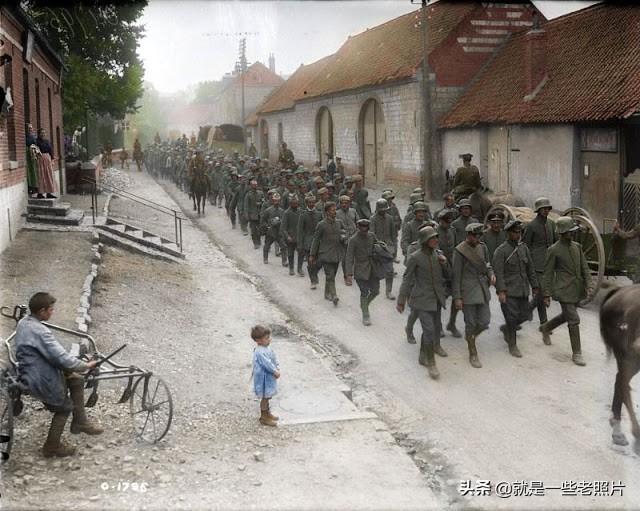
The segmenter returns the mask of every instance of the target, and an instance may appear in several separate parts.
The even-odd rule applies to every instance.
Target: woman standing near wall
[[[46,194],[46,198],[57,198],[53,193],[55,191],[55,182],[53,176],[52,160],[53,156],[53,150],[49,140],[46,139],[46,130],[42,128],[38,131],[37,144],[41,154],[38,157],[38,198],[43,198],[44,194]]]

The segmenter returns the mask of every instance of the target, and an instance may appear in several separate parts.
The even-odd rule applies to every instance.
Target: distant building
[[[422,65],[424,50],[420,10],[391,20],[348,39],[336,53],[299,69],[260,106],[253,130],[261,153],[277,160],[280,141],[286,141],[296,157],[308,163],[328,161],[325,152],[340,156],[347,172],[362,172],[368,183],[392,183],[423,184],[424,153]],[[441,0],[428,7],[428,38],[427,46],[432,117],[431,131],[436,133],[426,153],[433,171],[434,190],[441,190],[444,181],[437,124],[441,116],[448,112],[475,76],[501,47],[511,34],[531,28],[536,9],[529,3],[488,3]]]
[[[13,103],[11,109],[6,102],[0,114],[0,252],[7,247],[23,223],[22,214],[26,212],[27,200],[25,124],[30,122],[36,131],[40,128],[44,128],[53,148],[55,177],[59,187],[63,189],[61,171],[64,154],[61,90],[62,61],[36,29],[32,21],[21,8],[1,6],[0,11],[0,87],[3,99],[9,93]]]

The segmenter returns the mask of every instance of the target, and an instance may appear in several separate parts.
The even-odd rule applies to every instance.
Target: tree
[[[210,80],[212,81],[207,81],[199,82],[195,87],[195,97],[193,103],[199,104],[203,104],[212,103],[217,95],[223,90],[222,81]]]
[[[122,0],[117,5],[104,0],[93,0],[83,3],[72,4],[73,8],[51,7],[51,2],[44,0],[24,0],[21,5],[34,21],[37,28],[64,60],[63,83],[63,102],[64,124],[69,131],[78,125],[84,125],[87,113],[102,115],[108,114],[117,119],[122,119],[125,115],[136,111],[136,103],[143,93],[143,66],[137,54],[138,43],[143,34],[143,27],[138,22],[147,4],[146,0]]]

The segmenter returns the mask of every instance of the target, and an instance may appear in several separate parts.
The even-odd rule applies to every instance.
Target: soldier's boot
[[[440,339],[439,335],[434,338],[433,347],[433,352],[441,357],[447,357],[448,353],[442,348]]]
[[[508,346],[509,352],[513,357],[519,358],[523,357],[517,346],[516,335],[516,331],[508,327],[506,329],[506,338]]]
[[[281,254],[282,266],[284,267],[288,267],[289,265],[287,251],[281,249]]]
[[[449,321],[446,328],[451,334],[455,338],[461,338],[462,334],[457,329],[455,324],[458,311],[452,303],[452,306]]]
[[[269,248],[270,250],[270,248],[266,242],[265,243],[263,246],[263,260],[264,264],[268,264]]]
[[[66,457],[74,455],[76,451],[76,448],[61,441],[61,437],[69,414],[57,412],[53,415],[47,438],[42,448],[42,455],[47,458],[52,457]]]
[[[585,366],[586,364],[583,358],[581,351],[581,343],[580,336],[579,325],[572,325],[568,327],[571,345],[572,351],[572,359],[573,363],[579,366]]]
[[[419,354],[418,361],[420,365],[427,366],[427,357],[426,344],[425,342],[421,342]]]
[[[539,331],[542,333],[543,341],[545,345],[551,345],[551,339],[550,335],[552,334],[553,329],[560,325],[563,321],[561,316],[557,316],[546,322],[539,327]]]
[[[360,298],[360,306],[362,313],[362,321],[363,325],[367,326],[371,325],[369,310],[368,305],[369,307],[369,296],[364,297],[362,295]]]
[[[412,308],[408,317],[407,322],[405,329],[407,340],[408,343],[412,344],[416,344],[416,340],[413,333],[413,329],[418,317],[417,313]]]
[[[334,280],[331,284],[330,288],[331,292],[331,300],[334,306],[338,307],[337,306],[339,302],[339,298],[338,298],[335,284]]]
[[[390,300],[395,300],[396,297],[394,296],[392,292],[393,282],[393,277],[387,277],[386,276],[385,281],[386,298]]]
[[[367,295],[368,304],[370,305],[373,300],[379,295],[379,292],[370,292],[368,296]]]
[[[437,369],[434,353],[434,345],[428,344],[425,347],[427,368],[430,378],[435,380],[439,379],[440,375],[438,368]]]
[[[332,293],[331,292],[331,286],[329,282],[330,281],[325,280],[324,295],[325,300],[327,300],[331,301],[333,297]]]
[[[73,418],[70,427],[71,434],[77,434],[84,433],[90,435],[98,435],[104,432],[103,428],[96,424],[89,421],[87,417],[84,402],[84,378],[70,378],[66,381],[70,391],[70,396],[73,403]]]
[[[481,369],[482,365],[479,359],[476,347],[476,337],[473,335],[466,335],[466,341],[468,345],[469,357],[469,361],[472,367]]]

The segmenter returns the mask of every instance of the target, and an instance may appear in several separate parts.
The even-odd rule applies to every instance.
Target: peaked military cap
[[[370,220],[365,218],[361,218],[363,219],[360,219],[356,222],[357,226],[365,226],[369,227],[370,224]]]
[[[472,207],[471,203],[469,199],[462,199],[458,202],[457,207],[459,209],[463,207]]]
[[[514,220],[509,221],[504,228],[505,231],[518,230],[522,230],[523,222],[517,219],[512,219]]]
[[[465,230],[467,233],[476,234],[483,234],[484,230],[484,225],[480,223],[474,222],[472,222],[466,226]]]

